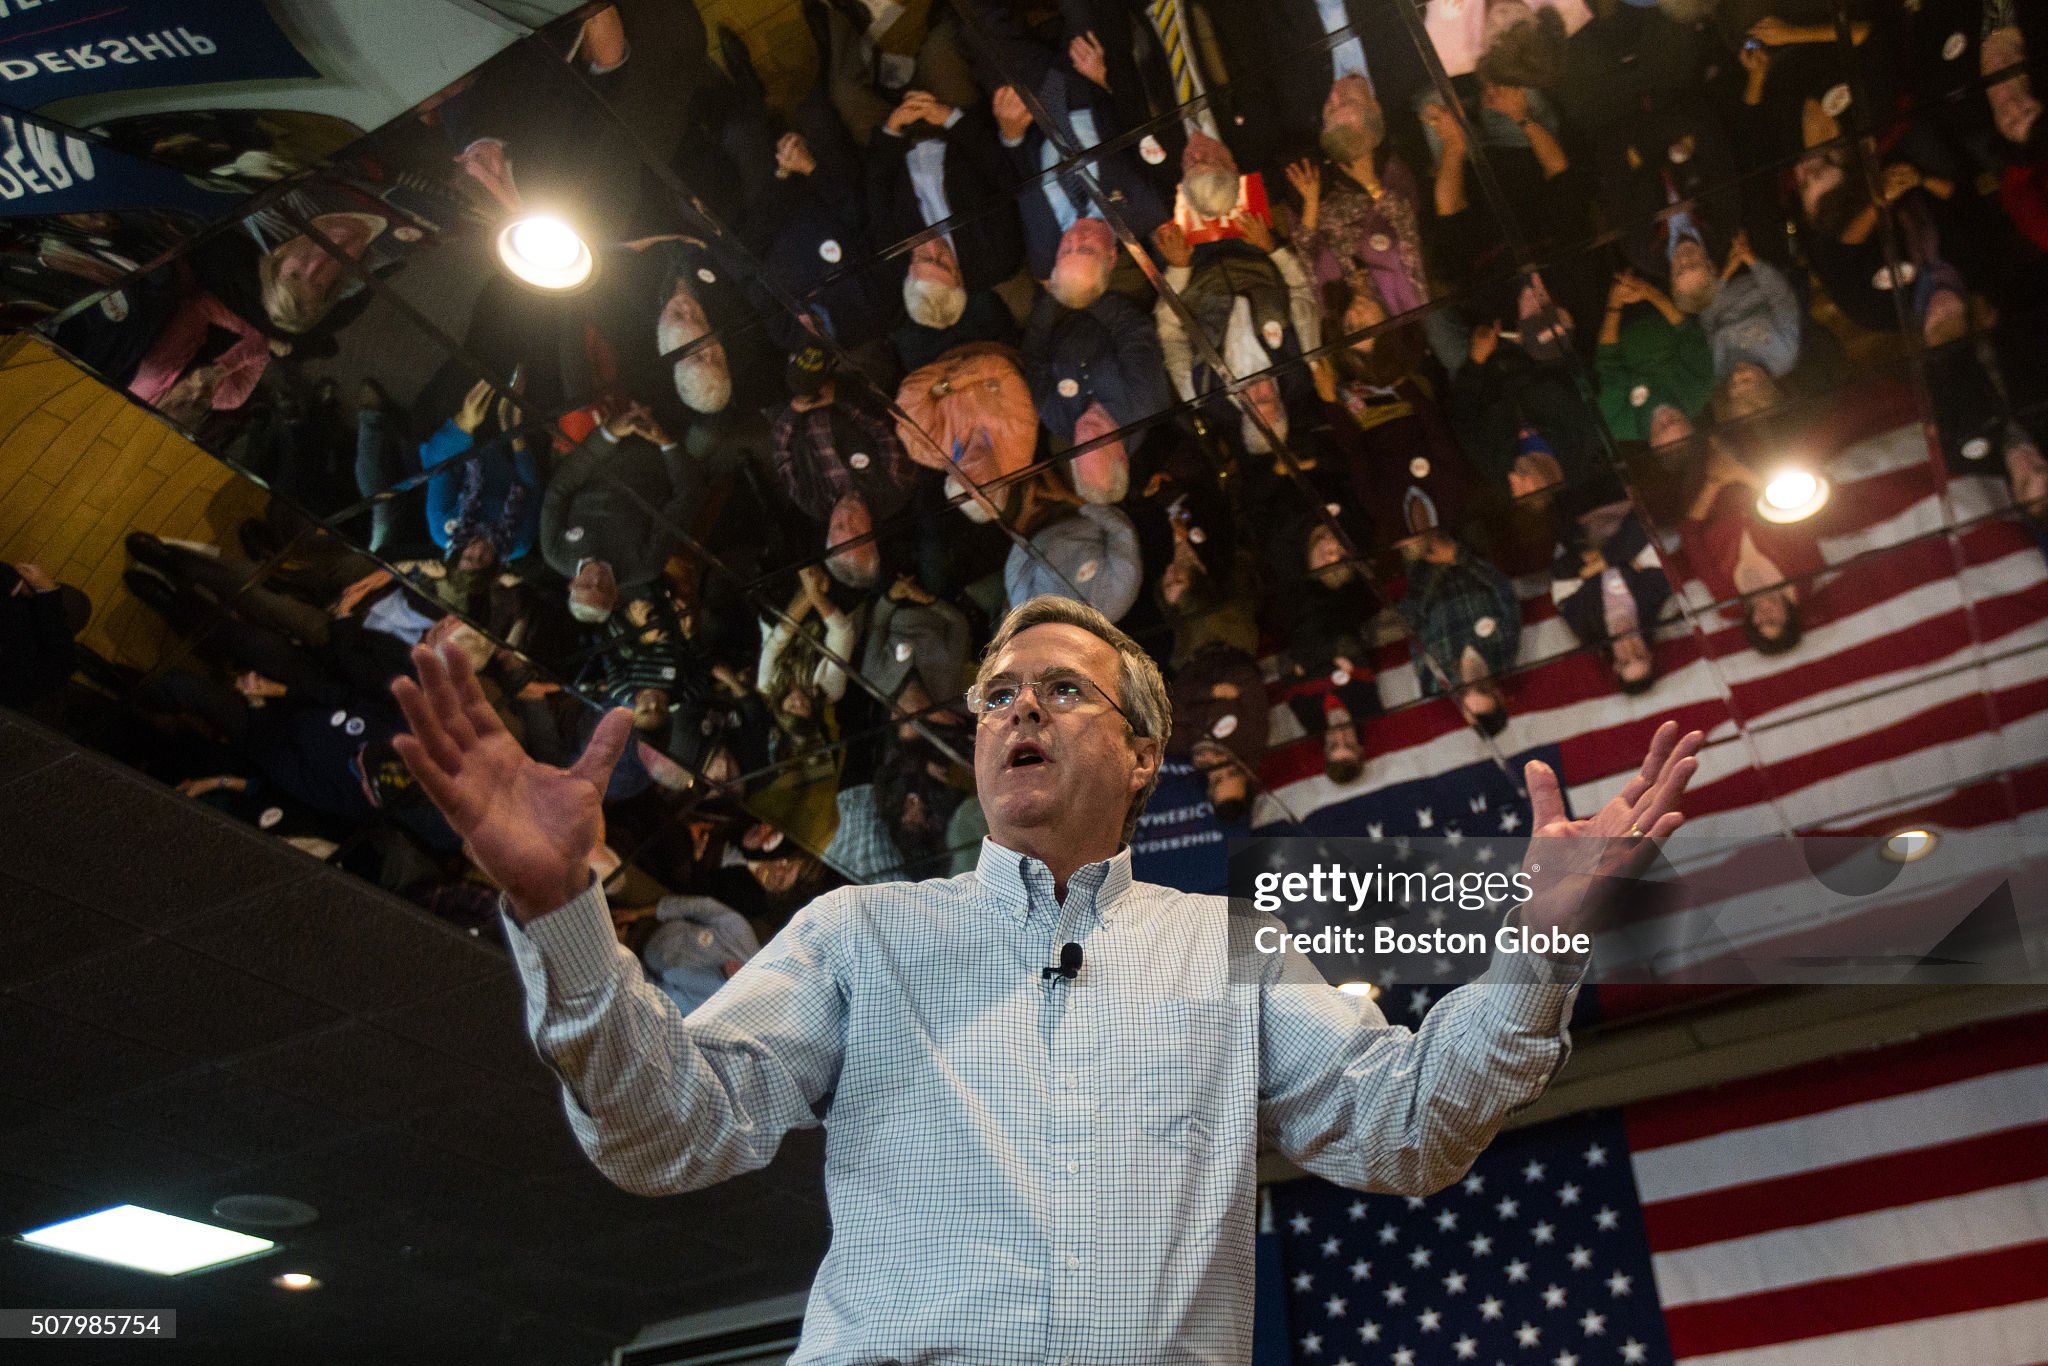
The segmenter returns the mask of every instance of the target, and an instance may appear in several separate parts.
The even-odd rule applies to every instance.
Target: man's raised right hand
[[[516,918],[522,925],[572,900],[589,886],[589,857],[604,837],[603,793],[631,731],[632,711],[613,708],[600,721],[580,759],[568,770],[533,761],[505,728],[479,686],[466,658],[450,645],[438,651],[422,646],[412,652],[418,681],[400,677],[391,688],[411,732],[393,737],[395,750],[463,842],[468,856],[506,892]]]

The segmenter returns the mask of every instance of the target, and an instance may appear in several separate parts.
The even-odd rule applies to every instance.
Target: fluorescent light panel
[[[128,1204],[124,1204],[20,1234],[20,1241],[35,1247],[169,1277],[256,1256],[278,1246],[272,1241]]]

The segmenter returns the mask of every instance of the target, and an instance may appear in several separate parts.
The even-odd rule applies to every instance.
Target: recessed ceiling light
[[[125,1204],[23,1233],[20,1242],[55,1252],[167,1276],[214,1267],[260,1255],[277,1247],[272,1241],[132,1205]]]
[[[271,1283],[279,1288],[297,1291],[311,1290],[320,1288],[322,1283],[319,1279],[309,1274],[300,1272],[287,1272],[274,1277]]]
[[[285,1228],[302,1227],[318,1220],[318,1210],[304,1202],[288,1197],[259,1194],[239,1194],[222,1197],[210,1207],[213,1215],[230,1223],[259,1228]]]
[[[1344,994],[1376,999],[1381,995],[1381,988],[1376,984],[1359,981],[1349,981],[1339,984],[1337,989]]]
[[[588,244],[567,222],[553,215],[535,214],[514,219],[502,228],[497,239],[497,250],[504,265],[515,277],[535,287],[553,292],[563,292],[579,288],[591,279],[596,263]]]
[[[1881,856],[1893,862],[1904,863],[1914,862],[1929,856],[1938,846],[1941,837],[1937,831],[1915,827],[1898,831],[1887,837],[1880,850]]]
[[[1788,524],[1804,520],[1814,515],[1826,504],[1830,495],[1830,488],[1825,478],[1810,471],[1794,467],[1782,470],[1770,478],[1757,502],[1758,515],[1771,523]]]

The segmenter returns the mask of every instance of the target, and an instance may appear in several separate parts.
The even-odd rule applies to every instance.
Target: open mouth
[[[1008,753],[1005,768],[1010,769],[1041,765],[1051,762],[1042,749],[1033,742],[1025,741],[1014,745]]]

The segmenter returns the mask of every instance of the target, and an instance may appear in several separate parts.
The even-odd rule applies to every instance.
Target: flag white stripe
[[[1969,1366],[2034,1366],[2048,1359],[2048,1299],[1959,1314],[1911,1321],[1752,1348],[1680,1358],[1678,1366],[1930,1366],[1934,1363],[1965,1363]]]
[[[2048,713],[2005,719],[2001,727],[1834,774],[1800,788],[1776,793],[1787,818],[1796,826],[1814,825],[1945,786],[1962,786],[2048,752]],[[1984,690],[1995,692],[2037,676],[2044,662],[2038,652],[1994,662],[1982,670],[1966,669],[1918,688],[1873,700],[1878,725],[1889,725],[1933,706]],[[1685,831],[1694,838],[1729,839],[1777,832],[1777,821],[1762,800],[1752,804],[1689,816]],[[1747,746],[1721,744],[1702,751],[1694,791],[1751,768]],[[1759,741],[1767,762],[1776,763],[1825,749],[1842,735],[1860,735],[1855,727],[1840,728],[1792,726],[1786,752],[1774,752]],[[1568,788],[1573,811],[1595,811],[1627,784],[1633,772],[1621,772]],[[1813,750],[1799,751],[1788,747],[1811,739],[1822,742]]]
[[[1645,1205],[1841,1165],[1885,1154],[1932,1146],[2048,1120],[2048,1063],[1988,1074],[1901,1095],[1848,1105],[1817,1113],[1633,1152],[1631,1164]]]
[[[2037,1179],[1936,1200],[1897,1206],[1652,1256],[1659,1297],[1666,1309],[1739,1297],[1971,1255],[2036,1242],[2048,1235],[2048,1179]]]

